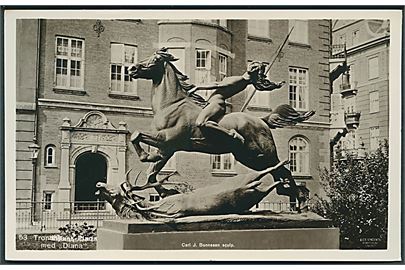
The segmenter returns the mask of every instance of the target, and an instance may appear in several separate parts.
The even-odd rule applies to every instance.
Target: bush
[[[387,245],[388,200],[388,143],[386,140],[375,152],[368,154],[362,159],[357,159],[349,156],[346,160],[339,160],[334,163],[330,172],[325,169],[321,172],[321,182],[327,194],[327,198],[317,198],[313,206],[313,211],[324,217],[332,220],[335,226],[340,228],[340,244],[342,249],[385,249]]]
[[[60,234],[60,235],[64,237],[68,237],[73,239],[84,238],[92,238],[96,237],[96,231],[97,229],[92,225],[88,225],[85,221],[82,225],[78,225],[76,222],[73,226],[68,224],[63,227],[59,228]]]

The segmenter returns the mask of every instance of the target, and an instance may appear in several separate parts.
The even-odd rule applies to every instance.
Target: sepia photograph
[[[401,194],[400,156],[402,49],[402,10],[257,10],[33,10],[5,10],[5,87],[6,139],[6,260],[162,260],[393,261],[401,260],[400,216]]]

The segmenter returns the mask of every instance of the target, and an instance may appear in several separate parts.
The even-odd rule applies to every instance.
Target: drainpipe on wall
[[[38,105],[39,87],[40,65],[40,50],[41,28],[41,19],[38,19],[37,26],[37,34],[36,57],[36,77],[34,99],[35,104],[34,113],[34,126],[33,143],[28,147],[31,151],[32,171],[31,202],[32,200],[31,213],[31,223],[33,224],[36,220],[36,215],[38,204],[36,203],[37,199],[37,160],[40,147],[37,143],[38,141]]]
[[[31,196],[32,200],[31,204],[31,223],[33,226],[36,220],[36,210],[37,204],[35,200],[36,188],[36,172],[37,160],[39,149],[40,148],[35,142],[28,147],[31,151],[32,171],[32,192]]]

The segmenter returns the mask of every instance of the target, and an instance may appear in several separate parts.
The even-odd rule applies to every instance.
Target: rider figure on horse
[[[251,84],[259,91],[271,91],[282,87],[285,83],[284,81],[277,83],[272,82],[266,78],[265,71],[266,66],[259,62],[255,61],[248,65],[247,71],[241,76],[234,76],[226,77],[219,83],[214,83],[209,85],[197,86],[187,92],[189,96],[196,91],[201,90],[215,90],[208,99],[208,104],[200,113],[196,120],[196,125],[200,127],[209,127],[226,133],[230,135],[244,143],[244,138],[239,133],[234,130],[228,130],[218,125],[217,121],[225,114],[226,106],[225,100],[244,90],[247,86]]]

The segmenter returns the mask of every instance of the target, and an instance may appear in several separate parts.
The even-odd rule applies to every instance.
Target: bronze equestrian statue
[[[280,105],[266,117],[259,118],[247,113],[239,112],[218,115],[216,119],[219,126],[231,132],[227,133],[214,129],[200,127],[196,125],[197,118],[203,110],[200,104],[204,103],[201,97],[195,94],[188,95],[187,91],[192,90],[195,86],[186,82],[188,77],[180,72],[171,62],[178,60],[164,48],[154,53],[150,58],[129,67],[129,75],[135,79],[145,79],[152,80],[151,94],[152,98],[152,108],[154,115],[151,127],[152,133],[134,132],[131,137],[131,141],[142,162],[153,162],[148,170],[147,184],[137,189],[146,188],[150,185],[157,182],[156,176],[175,152],[180,151],[198,152],[214,154],[232,153],[237,161],[254,170],[261,171],[271,166],[275,166],[280,162],[272,135],[271,129],[294,125],[308,119],[313,115],[314,111],[298,113],[289,105]],[[276,181],[288,181],[287,185],[277,185],[276,190],[279,195],[286,195],[290,197],[291,204],[295,206],[298,190],[290,171],[285,166],[281,166],[276,170],[270,172]],[[139,144],[144,143],[159,149],[157,153],[147,153]],[[162,187],[155,188],[163,198],[169,191]],[[243,143],[233,138],[236,133],[241,135],[244,139]]]

